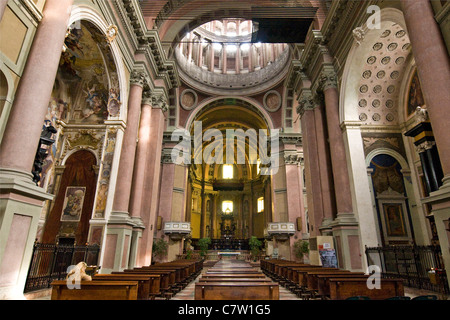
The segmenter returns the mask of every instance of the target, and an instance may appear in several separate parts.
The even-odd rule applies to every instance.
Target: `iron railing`
[[[383,247],[366,247],[365,251],[367,260],[369,266],[376,265],[381,268],[382,278],[399,278],[403,279],[406,286],[448,294],[450,292],[440,246],[385,246]],[[429,271],[434,270],[439,274],[439,282],[433,281]]]
[[[68,267],[83,261],[89,266],[92,265],[97,265],[100,249],[99,245],[62,245],[52,244],[34,243],[33,252],[24,290],[25,293],[41,289],[50,288],[51,281],[65,279]]]

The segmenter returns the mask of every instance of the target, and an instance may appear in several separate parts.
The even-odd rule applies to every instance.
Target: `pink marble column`
[[[310,91],[306,91],[300,95],[298,112],[301,116],[301,123],[303,135],[303,142],[305,161],[305,166],[308,208],[310,223],[313,227],[313,230],[310,230],[311,235],[320,235],[319,227],[322,225],[322,221],[324,216],[323,207],[320,175],[318,150],[317,145],[316,126],[314,110],[315,106]]]
[[[161,157],[162,149],[162,143],[164,127],[164,113],[167,109],[166,103],[159,101],[154,95],[152,102],[152,109],[148,155],[147,165],[145,171],[145,182],[143,188],[143,192],[144,196],[143,201],[141,215],[145,228],[139,253],[139,265],[151,265],[152,247],[157,210],[160,188]]]
[[[315,125],[317,142],[318,158],[320,177],[321,184],[324,220],[331,222],[336,214],[335,209],[335,200],[330,157],[329,146],[327,140],[327,132],[324,112],[324,108],[319,102],[314,111]]]
[[[348,170],[344,142],[342,132],[340,127],[339,112],[339,97],[335,72],[323,72],[321,75],[321,86],[324,93],[325,103],[325,108],[331,157],[333,171],[334,185],[336,193],[336,199],[337,213],[352,213],[353,211]]]
[[[0,22],[2,18],[5,10],[6,9],[8,0],[0,0]]]
[[[415,59],[423,93],[426,102],[431,124],[439,152],[442,167],[444,175],[444,183],[450,185],[450,148],[449,131],[450,115],[448,111],[448,106],[450,106],[450,63],[448,53],[439,27],[435,20],[433,10],[429,0],[402,0],[401,3],[409,36],[412,46],[412,51]]]
[[[130,215],[132,217],[141,218],[142,205],[144,194],[143,194],[145,178],[145,171],[147,163],[149,146],[152,107],[150,98],[151,92],[149,91],[144,91],[142,104],[140,124],[138,136],[139,138],[137,145],[133,176],[133,183],[131,193],[131,197],[129,209]]]
[[[0,168],[6,168],[26,172],[31,172],[44,120],[58,68],[63,45],[69,21],[71,6],[74,0],[47,0],[43,12],[43,18],[39,24],[28,57],[26,65],[19,83],[0,149]]]
[[[127,125],[123,139],[122,148],[120,158],[118,176],[115,192],[112,212],[128,213],[130,200],[132,182],[135,158],[136,150],[136,141],[138,134],[138,130],[144,81],[144,74],[142,73],[134,72],[132,76],[132,82],[129,95],[128,104],[128,108]]]

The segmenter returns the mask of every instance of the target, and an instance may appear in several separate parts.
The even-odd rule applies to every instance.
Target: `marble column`
[[[332,71],[328,72],[321,73],[320,86],[324,93],[326,120],[327,121],[328,135],[333,172],[334,184],[336,192],[336,202],[338,215],[340,213],[353,213],[350,185],[343,134],[340,126],[339,111],[339,95],[337,87],[337,75]]]
[[[0,3],[0,21],[1,21],[5,10],[7,6],[8,0],[1,0]]]
[[[48,0],[45,5],[42,19],[38,26],[28,57],[27,63],[21,77],[16,93],[0,149],[0,212],[0,299],[23,299],[23,292],[30,263],[41,212],[44,200],[52,200],[53,196],[48,194],[33,182],[31,172],[44,120],[59,64],[62,49],[69,21],[72,0]]]
[[[164,123],[164,113],[168,108],[167,101],[163,93],[154,90],[152,98],[152,108],[149,145],[147,162],[145,170],[145,176],[143,190],[144,197],[142,206],[141,217],[145,226],[138,257],[139,265],[150,265],[152,260],[152,248],[154,233],[154,229],[156,224],[160,185],[161,160]]]
[[[450,187],[450,142],[448,137],[450,117],[447,106],[450,106],[450,92],[449,88],[450,80],[450,62],[447,50],[439,27],[435,19],[432,7],[429,0],[402,0],[401,3],[409,36],[412,46],[412,51],[415,59],[423,94],[427,105],[427,109],[438,149],[444,176],[444,183],[443,188]]]
[[[319,90],[323,92],[324,96],[326,117],[328,132],[335,193],[337,214],[336,218],[330,225],[336,243],[339,262],[339,266],[347,270],[360,271],[363,269],[363,264],[360,229],[358,222],[353,211],[352,197],[351,195],[349,174],[347,164],[346,153],[343,134],[340,126],[339,111],[339,95],[337,87],[337,76],[332,68],[328,66],[324,66],[319,79]]]
[[[114,213],[124,214],[128,215],[134,167],[136,151],[136,146],[138,134],[140,113],[141,111],[142,97],[145,78],[144,73],[135,71],[132,75],[128,104],[128,108],[127,125],[123,139],[119,165],[119,177],[116,186],[112,212]]]
[[[4,134],[0,151],[0,168],[7,168],[27,172],[31,172],[41,132],[51,95],[59,63],[70,16],[70,10],[73,0],[48,0],[43,10],[43,18],[39,24],[28,56],[26,65],[17,89],[6,128]]]
[[[319,228],[322,224],[324,215],[323,208],[321,180],[320,177],[320,170],[316,129],[316,124],[314,110],[316,107],[311,90],[307,89],[303,89],[299,96],[297,111],[301,118],[301,124],[303,135],[303,143],[305,162],[305,177],[307,192],[308,209],[311,229],[310,234],[314,236],[320,234]]]
[[[151,103],[151,90],[149,89],[143,91],[141,113],[138,137],[138,140],[133,173],[133,183],[131,191],[131,196],[129,208],[130,216],[135,219],[141,219],[142,202],[144,197],[143,192],[144,181],[145,175],[144,175],[148,157],[150,133],[151,117],[152,110]]]
[[[141,108],[143,88],[145,83],[145,76],[143,72],[134,70],[131,75],[131,83],[128,101],[128,112],[126,125],[119,162],[118,175],[111,214],[108,219],[105,244],[105,249],[102,256],[102,270],[106,273],[112,271],[120,271],[127,268],[130,261],[129,257],[132,256],[131,265],[135,265],[136,252],[131,252],[131,247],[136,248],[137,237],[140,237],[140,230],[134,229],[135,225],[129,215],[129,209],[133,179],[133,174],[136,150],[136,146]]]
[[[315,125],[317,142],[318,158],[320,177],[322,194],[323,212],[324,216],[323,217],[322,225],[319,227],[323,235],[328,235],[330,230],[329,225],[333,220],[336,215],[335,208],[335,189],[334,191],[330,154],[330,147],[327,139],[328,138],[323,104],[320,97],[315,97],[316,108],[314,110]]]
[[[130,250],[130,260],[129,267],[141,267],[137,264],[138,250],[142,236],[143,230],[145,227],[142,221],[141,215],[143,195],[144,176],[146,163],[148,155],[148,148],[150,133],[150,129],[151,113],[152,109],[151,104],[151,89],[144,89],[142,97],[142,101],[140,122],[138,136],[138,140],[133,173],[133,181],[130,198],[129,213],[132,221],[134,225]]]

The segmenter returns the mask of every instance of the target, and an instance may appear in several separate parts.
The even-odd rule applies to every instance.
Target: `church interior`
[[[450,295],[450,164],[450,2],[446,0],[382,0],[368,1],[330,0],[103,0],[0,0],[0,300],[68,299],[171,300],[259,300],[429,299],[446,300]],[[372,279],[383,288],[371,288]]]

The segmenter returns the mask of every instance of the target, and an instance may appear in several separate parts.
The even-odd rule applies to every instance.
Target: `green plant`
[[[309,242],[302,240],[298,239],[294,244],[294,252],[296,257],[300,259],[301,259],[305,256],[304,255],[309,253]]]
[[[200,254],[203,258],[207,253],[207,252],[209,244],[211,244],[211,239],[208,237],[203,238],[199,239],[198,244],[197,242],[199,249],[200,247]]]
[[[194,252],[190,249],[189,248],[186,252],[186,259],[191,259],[192,257],[192,253]]]
[[[249,239],[249,243],[251,254],[254,260],[259,255],[261,244],[262,246],[262,243],[257,237],[253,236]]]
[[[153,242],[152,249],[153,254],[157,257],[161,257],[167,254],[168,248],[168,244],[164,239],[160,238],[161,239],[158,239]]]

